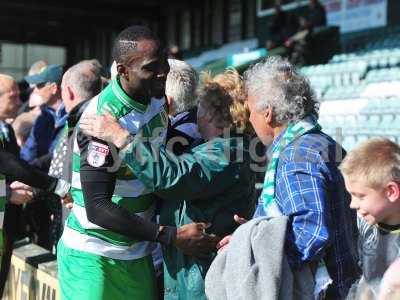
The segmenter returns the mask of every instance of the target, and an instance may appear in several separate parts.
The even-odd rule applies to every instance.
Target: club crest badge
[[[87,161],[91,166],[96,167],[100,167],[104,165],[105,161],[106,158],[109,152],[109,147],[106,145],[96,142],[89,142],[88,151]]]

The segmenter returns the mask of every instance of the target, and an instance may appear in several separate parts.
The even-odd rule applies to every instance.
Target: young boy
[[[368,286],[375,298],[377,298],[384,273],[400,254],[400,147],[396,144],[387,139],[379,138],[373,138],[361,144],[347,154],[340,167],[344,177],[346,187],[352,197],[350,207],[357,210],[359,235],[359,255],[363,274],[361,282]]]

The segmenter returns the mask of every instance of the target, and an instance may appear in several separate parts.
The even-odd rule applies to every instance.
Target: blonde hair
[[[359,178],[364,178],[366,184],[372,188],[383,188],[388,182],[393,181],[400,183],[400,146],[386,138],[372,138],[362,143],[347,154],[339,167],[343,174],[350,179]]]
[[[228,69],[223,73],[213,77],[208,73],[202,73],[202,85],[198,91],[198,96],[201,104],[210,115],[213,123],[218,128],[224,128],[235,129],[244,133],[250,134],[254,132],[249,121],[250,112],[247,106],[243,80],[236,70],[232,69]]]

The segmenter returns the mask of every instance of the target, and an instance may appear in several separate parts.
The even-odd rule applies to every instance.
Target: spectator
[[[24,203],[28,201],[32,198],[32,192],[25,189],[17,189],[9,192],[8,185],[13,180],[20,180],[39,187],[53,190],[57,185],[54,178],[50,178],[34,169],[30,169],[15,157],[19,155],[19,148],[17,144],[13,129],[6,121],[15,117],[20,104],[19,97],[19,92],[15,80],[11,77],[6,75],[0,74],[0,163],[1,167],[0,182],[0,233],[2,237],[0,240],[1,262],[0,277],[0,296],[2,295],[9,268],[14,240],[19,236],[18,223],[21,212],[21,208],[18,204]],[[34,179],[29,177],[34,175]]]
[[[196,91],[198,78],[196,71],[186,62],[174,59],[167,59],[170,67],[170,71],[167,76],[166,91],[167,100],[169,108],[169,113],[171,116],[175,116],[180,113],[185,112],[197,107]]]
[[[298,31],[299,27],[299,22],[297,18],[293,15],[289,13],[282,10],[280,3],[275,6],[274,14],[268,30],[270,38],[266,41],[267,46],[265,46],[269,49],[275,48],[284,45],[285,41],[292,36]]]
[[[21,151],[21,158],[32,164],[34,160],[43,156],[52,151],[55,144],[55,137],[65,124],[66,116],[65,110],[62,104],[60,83],[62,76],[62,67],[58,65],[49,65],[43,69],[40,73],[25,77],[25,80],[30,84],[35,85],[33,92],[41,96],[45,104],[41,106],[41,113],[36,120],[31,131],[30,135]]]
[[[39,107],[43,104],[45,103],[43,97],[41,97],[39,93],[37,93],[31,92],[28,101],[28,107],[32,109],[32,108]],[[47,61],[43,60],[39,60],[33,64],[32,65],[28,72],[28,76],[30,76],[38,74],[44,70],[48,65]],[[35,86],[34,84],[30,84],[30,89],[31,87],[32,91],[34,90]]]
[[[43,172],[48,172],[53,150],[56,143],[56,137],[63,127],[66,119],[65,107],[62,105],[60,84],[62,76],[62,67],[58,65],[48,65],[41,69],[39,73],[29,76],[25,76],[25,80],[30,84],[35,86],[33,92],[41,97],[45,103],[40,108],[40,114],[36,119],[32,128],[29,136],[21,150],[21,158],[36,167],[40,168]],[[48,205],[47,199],[41,199],[41,194],[35,196],[35,201],[24,206],[22,219],[25,223],[25,227],[28,235],[32,241],[47,249],[51,250],[51,243],[49,234],[49,230],[51,222],[51,217]]]
[[[83,111],[91,98],[100,93],[102,84],[100,75],[101,71],[101,66],[97,60],[84,60],[69,68],[64,74],[61,85],[61,92],[63,101],[68,117],[64,128],[57,137],[57,144],[52,154],[52,159],[50,164],[49,175],[57,178],[61,178],[68,182],[71,182],[71,168],[72,162],[70,158],[67,154],[68,145],[73,148],[73,131]],[[41,198],[47,198],[48,207],[51,214],[50,235],[50,248],[54,253],[56,250],[56,245],[62,233],[63,219],[65,220],[66,215],[62,216],[62,209],[59,198],[56,195],[48,193],[46,194],[42,193]]]
[[[17,115],[18,110],[21,105],[21,102],[19,96],[19,89],[17,84],[15,80],[10,76],[4,74],[0,74],[0,119],[10,124],[14,120]]]
[[[36,113],[28,112],[24,112],[17,116],[17,117],[13,123],[12,124],[15,134],[18,146],[23,147],[29,135],[34,123],[37,116],[37,114]]]
[[[349,152],[341,164],[340,168],[344,176],[347,190],[352,194],[351,208],[357,211],[359,234],[359,253],[362,270],[362,279],[373,293],[373,299],[378,299],[384,274],[391,264],[399,257],[400,245],[400,147],[388,139],[376,138],[368,140]],[[391,286],[390,273],[383,284]]]
[[[38,108],[44,103],[42,97],[35,93],[32,93],[35,85],[29,85],[25,80],[20,83],[20,88],[22,92],[21,96],[23,103],[19,110],[18,115],[24,112],[29,112],[29,110],[34,108]],[[49,64],[44,60],[40,60],[32,64],[28,72],[28,77],[39,73]]]
[[[289,264],[294,271],[308,265],[315,271],[316,280],[328,283],[332,280],[326,293],[326,299],[344,299],[351,285],[359,276],[356,245],[357,233],[355,213],[349,209],[350,198],[345,189],[343,179],[337,165],[345,151],[334,140],[322,132],[317,122],[318,115],[317,111],[318,105],[307,79],[297,72],[290,63],[278,57],[270,57],[266,61],[256,64],[245,73],[245,81],[247,89],[250,120],[258,136],[264,144],[269,145],[269,163],[266,174],[262,196],[263,203],[258,209],[257,215],[285,215],[289,217],[289,224],[287,230],[285,248]],[[221,241],[220,246],[226,245],[229,240],[228,236]],[[323,291],[316,286],[315,294],[319,295]]]
[[[306,26],[307,28],[312,29],[312,28],[326,26],[327,24],[326,16],[326,12],[324,7],[320,2],[319,0],[309,0],[309,8],[307,21]]]
[[[13,242],[21,236],[18,225],[20,217],[21,204],[27,203],[32,200],[32,189],[24,184],[13,182],[10,186],[11,188],[10,193],[7,184],[7,191],[5,183],[9,184],[14,180],[18,180],[37,188],[43,189],[47,191],[56,193],[63,198],[69,189],[69,185],[61,180],[58,180],[43,173],[18,158],[18,147],[11,127],[0,119],[0,182],[0,215],[2,216],[0,220],[0,233],[2,237],[0,240],[1,262],[0,281],[0,296],[2,295],[9,268],[13,246]]]
[[[17,229],[18,221],[21,209],[18,205],[14,205],[12,199],[8,202],[6,202],[6,185],[11,183],[4,175],[0,174],[0,213],[2,216],[0,219],[1,225],[0,230],[0,234],[5,237],[0,239],[1,262],[0,277],[0,294],[2,294],[7,277],[11,258],[13,242],[17,235],[18,230]],[[12,127],[7,121],[11,120],[15,118],[20,104],[18,87],[14,79],[10,76],[4,74],[0,74],[0,148],[5,151],[14,154],[18,154],[19,150]],[[25,199],[28,195],[22,195]]]
[[[167,76],[166,88],[165,93],[169,108],[170,124],[168,130],[167,139],[173,147],[172,151],[176,154],[182,154],[196,139],[200,139],[201,137],[197,127],[197,105],[196,90],[198,81],[198,77],[196,72],[190,65],[185,62],[173,59],[169,59],[170,71]]]
[[[67,113],[70,115],[74,108],[79,109],[79,105],[86,101],[91,99],[101,91],[102,84],[101,73],[101,64],[96,60],[84,60],[73,66],[66,71],[63,77],[61,85],[62,95],[62,99]]]

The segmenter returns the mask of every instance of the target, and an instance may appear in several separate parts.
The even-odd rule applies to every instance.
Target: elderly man
[[[71,157],[67,153],[68,145],[73,149],[73,130],[88,102],[88,100],[100,93],[102,84],[101,79],[101,66],[97,60],[85,60],[74,65],[67,70],[63,76],[61,84],[61,95],[65,109],[68,114],[67,122],[56,138],[56,144],[54,151],[47,156],[51,161],[49,171],[49,175],[63,179],[69,183],[71,180],[72,164]],[[47,199],[48,206],[50,209],[51,218],[50,227],[50,234],[46,234],[49,238],[49,249],[55,250],[56,245],[62,233],[62,227],[65,219],[69,211],[67,209],[63,210],[59,200],[56,196],[48,194],[41,194],[42,197]]]
[[[21,102],[19,96],[20,91],[16,82],[12,77],[4,74],[0,74],[0,119],[4,121],[12,120],[16,117],[18,110],[21,105]]]
[[[327,273],[333,281],[326,292],[327,299],[345,299],[348,290],[359,274],[356,251],[357,231],[355,214],[349,208],[350,198],[345,189],[343,179],[337,167],[345,151],[330,137],[323,133],[317,122],[318,115],[317,111],[318,105],[307,79],[296,71],[290,63],[278,57],[272,57],[263,62],[259,63],[249,69],[244,75],[248,94],[248,104],[250,111],[250,120],[258,136],[264,144],[269,145],[270,162],[267,169],[262,197],[262,209],[267,216],[286,215],[290,217],[290,224],[287,229],[286,240],[286,254],[292,268],[300,268],[307,264],[316,272],[316,280],[327,278]]]
[[[186,62],[173,59],[167,59],[170,66],[170,71],[167,77],[165,93],[169,108],[170,121],[170,125],[168,129],[167,139],[175,154],[180,154],[187,150],[190,144],[196,140],[201,138],[197,125],[197,103],[196,92],[198,80],[198,76],[195,70]]]
[[[44,104],[41,107],[41,112],[34,124],[30,134],[24,146],[21,150],[21,157],[28,162],[31,163],[36,159],[51,152],[54,148],[55,144],[55,137],[64,126],[66,118],[65,110],[62,104],[61,95],[61,90],[60,85],[63,71],[61,65],[49,65],[43,68],[40,73],[25,77],[25,79],[29,84],[34,86],[33,92],[41,98]]]

